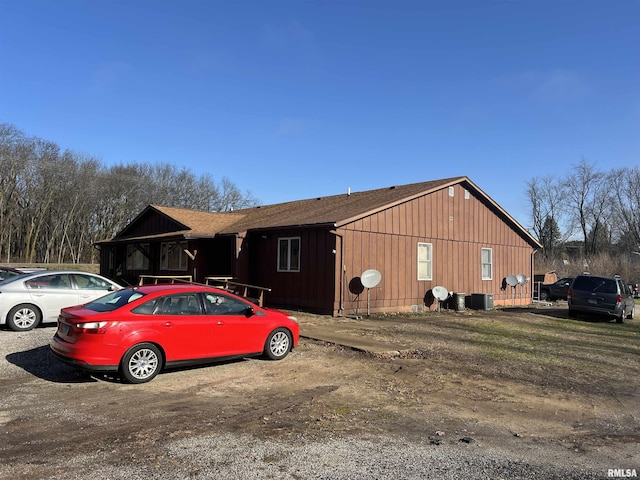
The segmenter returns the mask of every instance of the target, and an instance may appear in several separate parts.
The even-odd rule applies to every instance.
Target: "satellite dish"
[[[381,280],[381,273],[374,269],[369,269],[362,273],[360,278],[362,285],[366,288],[373,288],[378,285]]]
[[[440,301],[444,301],[445,300],[449,297],[449,293],[447,289],[445,287],[441,286],[436,286],[432,288],[432,293],[434,297]]]
[[[521,285],[521,286],[527,283],[527,279],[525,275],[523,274],[519,274],[515,276],[517,280],[519,285]]]
[[[514,287],[519,283],[518,279],[517,279],[516,275],[510,275],[506,277],[506,282],[509,286]]]

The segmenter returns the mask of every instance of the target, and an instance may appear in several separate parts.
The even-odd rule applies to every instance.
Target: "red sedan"
[[[299,328],[296,318],[276,310],[259,307],[231,293],[211,287],[194,285],[148,285],[116,291],[84,305],[61,309],[56,333],[50,343],[53,353],[64,362],[91,372],[117,372],[129,383],[142,383],[150,381],[163,369],[242,357],[261,356],[274,360],[281,360],[298,344]]]

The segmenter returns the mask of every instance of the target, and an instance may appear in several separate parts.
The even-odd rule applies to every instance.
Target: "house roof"
[[[533,247],[540,248],[539,242],[511,216],[466,177],[454,177],[444,179],[343,194],[248,208],[232,212],[203,212],[163,206],[151,205],[140,214],[139,218],[152,209],[168,217],[178,224],[176,231],[147,235],[143,238],[154,238],[177,235],[186,238],[209,238],[219,234],[232,234],[259,229],[267,229],[298,226],[326,226],[337,228],[362,218],[441,189],[458,184],[475,193],[509,224],[523,236]],[[127,228],[113,239],[125,240]]]
[[[211,238],[243,217],[243,215],[230,212],[221,213],[197,211],[193,210],[155,205],[149,205],[121,231],[113,239],[96,242],[100,244],[118,242],[127,242],[133,240],[145,240],[163,238]],[[166,217],[174,225],[170,230],[161,232],[149,232],[142,235],[136,233],[136,226],[142,218],[150,214],[151,211]]]
[[[245,217],[221,233],[228,233],[248,230],[295,226],[329,225],[338,227],[401,203],[409,201],[414,198],[459,182],[467,177],[457,177],[446,179],[384,188],[380,189],[314,198],[271,205],[255,207],[238,211]]]
[[[184,226],[190,237],[211,237],[241,220],[245,215],[232,212],[206,212],[154,205],[151,207]]]

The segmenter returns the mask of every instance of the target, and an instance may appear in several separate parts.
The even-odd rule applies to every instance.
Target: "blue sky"
[[[566,176],[583,157],[601,169],[640,166],[640,0],[393,0],[294,0],[226,1],[211,0],[0,0],[0,121],[71,150],[97,157],[105,164],[165,161],[217,179],[225,177],[266,204],[386,187],[465,174],[527,228],[530,224],[525,182],[542,175]]]

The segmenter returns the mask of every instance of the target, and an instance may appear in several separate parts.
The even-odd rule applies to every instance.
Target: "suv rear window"
[[[612,279],[598,277],[584,276],[580,276],[576,278],[572,287],[575,290],[589,291],[603,293],[617,293],[616,282]]]

